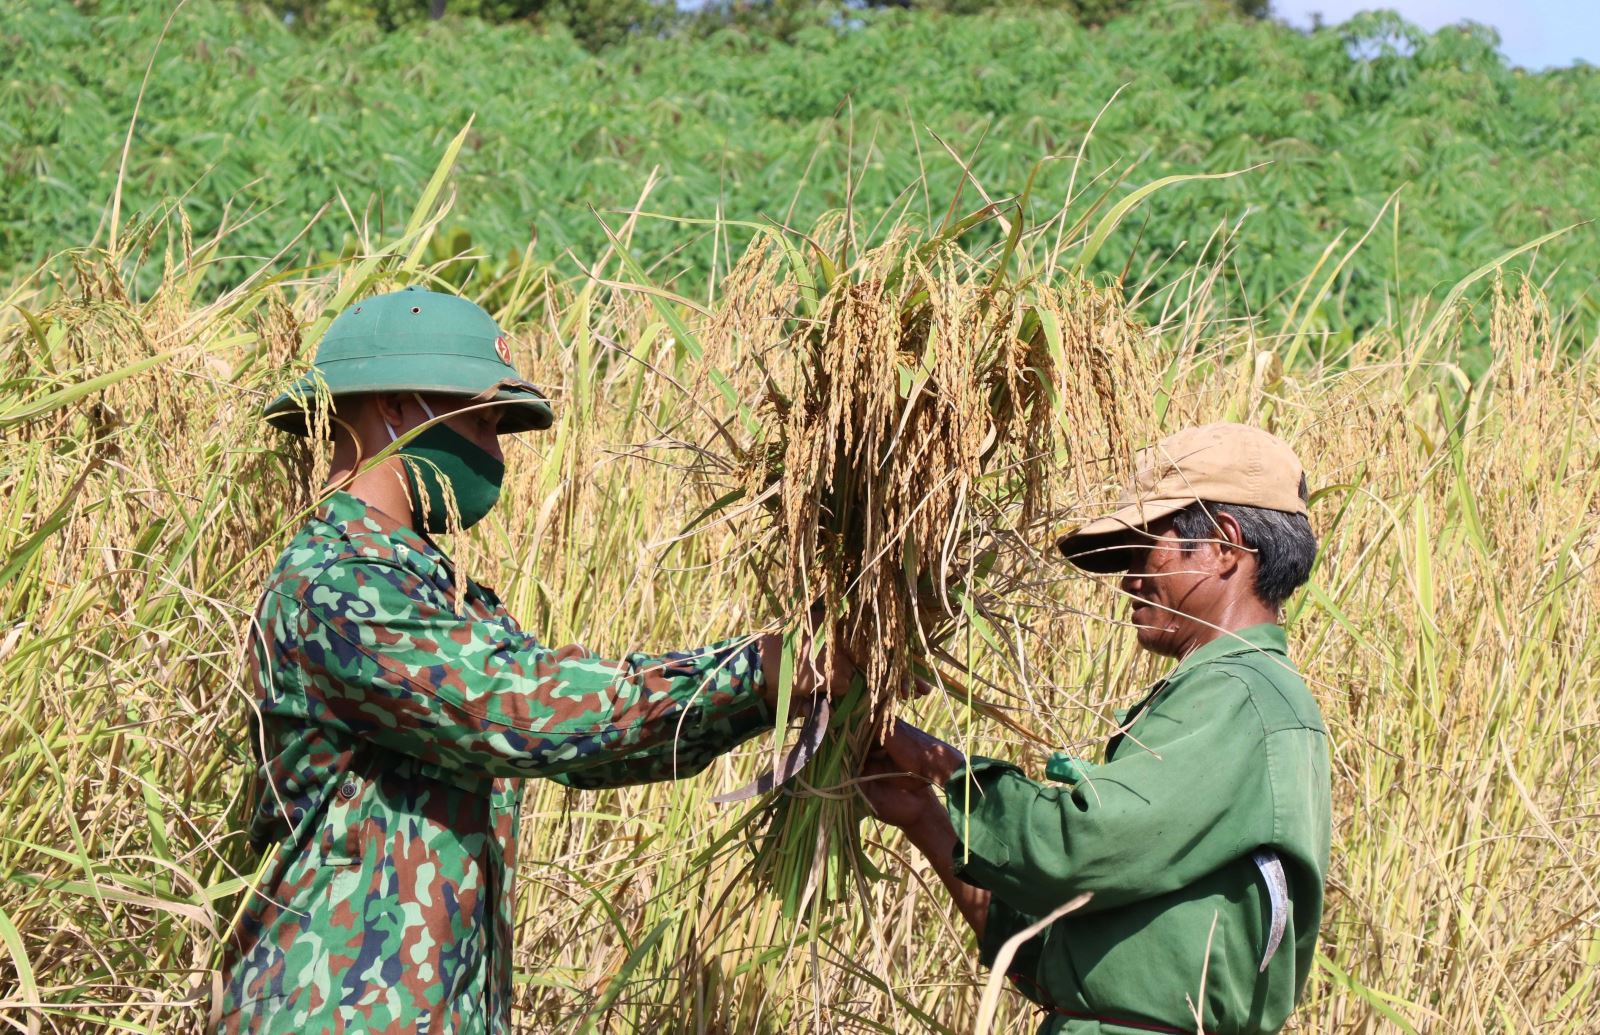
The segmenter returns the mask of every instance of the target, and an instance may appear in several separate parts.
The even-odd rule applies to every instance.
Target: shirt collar
[[[1198,666],[1226,656],[1248,653],[1266,652],[1287,656],[1287,640],[1285,630],[1277,623],[1264,623],[1234,631],[1222,633],[1214,639],[1202,645],[1183,658],[1167,679],[1172,679]]]

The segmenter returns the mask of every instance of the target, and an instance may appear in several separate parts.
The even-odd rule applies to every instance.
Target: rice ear
[[[735,460],[747,499],[764,493],[766,514],[749,557],[788,624],[818,608],[828,631],[821,661],[827,667],[835,650],[847,650],[862,674],[858,706],[839,708],[828,739],[843,742],[836,754],[822,753],[800,780],[818,788],[836,784],[853,772],[873,738],[888,731],[916,673],[933,670],[933,659],[971,620],[1002,624],[1013,606],[1006,596],[1039,561],[1029,541],[1071,494],[1113,477],[1132,454],[1129,429],[1148,426],[1149,386],[1156,383],[1136,327],[1116,293],[1072,276],[1058,284],[1006,280],[992,256],[973,257],[948,238],[924,240],[901,227],[848,268],[809,282],[830,285],[813,310],[800,311],[798,285],[775,286],[770,278],[790,275],[769,239],[762,238],[733,272],[720,325],[731,333],[769,336],[755,356],[767,391],[755,409],[756,436]],[[852,795],[806,799],[790,794],[776,799],[762,867],[789,909],[848,881],[814,875],[796,864],[827,839],[830,873],[860,872],[852,831],[859,813]]]

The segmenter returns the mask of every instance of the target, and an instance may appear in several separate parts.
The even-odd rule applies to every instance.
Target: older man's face
[[[1188,552],[1183,549],[1184,541],[1175,534],[1170,518],[1151,524],[1119,586],[1131,601],[1130,620],[1135,627],[1141,647],[1167,657],[1180,657],[1215,636],[1220,588],[1217,573],[1218,551],[1214,544],[1192,544]]]

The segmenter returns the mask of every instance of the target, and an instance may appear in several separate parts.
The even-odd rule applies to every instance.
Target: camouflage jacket
[[[521,777],[552,776],[572,786],[597,787],[686,776],[703,769],[717,754],[772,725],[762,699],[759,652],[750,640],[729,641],[691,652],[603,661],[581,647],[546,648],[520,629],[491,591],[468,581],[458,598],[450,562],[430,541],[347,493],[333,496],[295,537],[270,576],[253,625],[251,673],[258,699],[259,802],[251,823],[251,843],[270,858],[225,951],[220,1029],[229,1032],[480,1032],[509,1030],[511,888],[515,861]]]

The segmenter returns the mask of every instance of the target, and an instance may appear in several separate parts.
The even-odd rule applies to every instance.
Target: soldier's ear
[[[390,427],[398,434],[408,429],[404,410],[405,396],[392,393],[374,393],[362,397],[362,401],[374,423]]]

